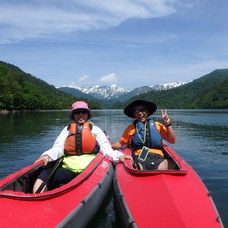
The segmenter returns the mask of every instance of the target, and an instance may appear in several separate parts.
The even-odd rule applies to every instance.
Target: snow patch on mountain
[[[158,85],[152,86],[150,86],[152,90],[157,90],[155,91],[164,90],[175,88],[181,86],[190,82],[191,81],[183,82],[179,82],[175,81],[177,82],[166,83]]]
[[[73,88],[77,89],[86,94],[92,95],[93,96],[99,99],[112,99],[117,98],[121,95],[127,94],[127,93],[131,91],[125,88],[119,87],[115,84],[113,84],[109,86],[101,86],[97,85],[90,87],[87,88],[85,87],[71,86],[71,88]]]
[[[183,85],[190,82],[190,81],[186,82],[176,82],[166,83],[158,85],[152,86],[145,86],[136,88],[132,90],[117,86],[116,84],[113,84],[109,86],[101,86],[97,85],[90,87],[81,87],[73,85],[72,85],[68,87],[76,89],[84,93],[90,95],[98,99],[116,99],[125,97],[125,99],[144,93],[146,93],[152,90],[158,91],[161,90],[165,90],[175,88]]]

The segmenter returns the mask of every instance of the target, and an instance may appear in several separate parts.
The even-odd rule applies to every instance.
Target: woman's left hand
[[[171,123],[171,121],[167,111],[167,109],[161,111],[162,113],[162,119],[164,124],[167,125]]]
[[[45,166],[46,165],[47,165],[50,159],[51,158],[47,155],[43,155],[45,156],[42,156],[35,161],[34,163],[41,161],[43,161]]]
[[[123,162],[126,160],[124,159],[130,159],[132,162],[133,160],[132,156],[128,155],[121,155],[119,158],[120,161]]]

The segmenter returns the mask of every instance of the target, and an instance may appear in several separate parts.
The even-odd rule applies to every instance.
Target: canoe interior
[[[1,187],[0,190],[1,191],[9,190],[17,192],[32,193],[33,186],[34,182],[35,181],[42,170],[42,164],[40,167],[40,165],[33,168],[13,179]]]
[[[153,175],[160,174],[165,173],[163,174],[180,175],[186,175],[188,170],[187,171],[187,166],[185,161],[180,157],[169,147],[165,145],[163,146],[164,150],[163,151],[165,159],[169,160],[168,161],[169,166],[168,170],[140,170],[136,168],[129,159],[127,160],[125,160],[124,165],[128,171],[134,174],[135,175]],[[132,154],[129,148],[125,148],[127,149],[122,150],[122,152],[128,155]]]

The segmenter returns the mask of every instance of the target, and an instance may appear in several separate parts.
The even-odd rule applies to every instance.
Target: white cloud
[[[78,82],[82,82],[88,80],[89,80],[90,77],[88,75],[84,75],[78,79]]]
[[[113,83],[117,82],[117,77],[115,73],[112,73],[101,77],[100,80],[101,82],[108,83]]]
[[[95,0],[88,1],[82,0],[69,0],[65,1],[59,0],[51,0],[47,1],[41,0],[35,0],[25,1],[19,0],[21,1],[0,1],[0,43],[8,43],[31,38],[43,37],[51,35],[55,33],[64,33],[74,31],[83,30],[106,29],[120,24],[127,19],[134,18],[154,18],[169,15],[175,12],[175,8],[180,0],[117,0],[113,1]]]

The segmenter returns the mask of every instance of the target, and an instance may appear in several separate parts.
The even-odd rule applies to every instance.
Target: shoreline
[[[0,109],[0,114],[6,114],[18,112],[15,110],[11,110],[11,111],[4,109]]]

